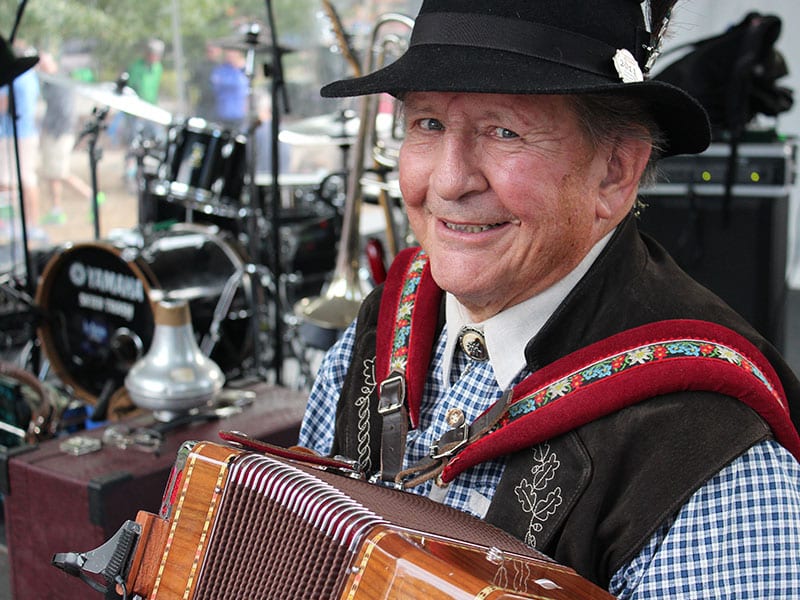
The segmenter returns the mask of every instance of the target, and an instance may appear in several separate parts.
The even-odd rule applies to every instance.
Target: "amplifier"
[[[736,194],[778,195],[787,193],[788,187],[794,183],[796,172],[796,145],[794,139],[771,143],[740,143],[737,149],[732,182]],[[673,191],[668,185],[690,185],[700,193],[721,193],[726,180],[731,159],[731,145],[724,143],[712,143],[706,151],[697,155],[681,155],[665,158],[659,162],[660,175],[656,187],[648,189],[650,192]]]
[[[108,443],[109,428],[122,426],[135,432],[158,426],[149,413],[75,435],[49,440],[25,451],[8,454],[4,503],[12,595],[15,600],[61,599],[66,600],[88,597],[90,592],[86,584],[53,567],[51,561],[53,554],[72,548],[80,549],[97,547],[111,537],[126,519],[133,519],[143,506],[157,513],[178,449],[185,440],[217,439],[219,430],[237,430],[276,445],[287,446],[295,444],[308,394],[262,384],[246,387],[245,392],[255,392],[255,399],[239,413],[213,420],[189,423],[167,430],[157,452],[145,451],[134,443],[126,447]]]
[[[714,144],[701,155],[671,157],[661,161],[662,176],[656,184],[641,190],[640,195],[645,204],[638,227],[661,243],[684,270],[727,302],[778,348],[782,349],[784,342],[789,198],[796,168],[796,144],[788,141],[762,144],[745,143],[739,145],[734,183],[727,195],[725,183],[730,146],[726,144]]]

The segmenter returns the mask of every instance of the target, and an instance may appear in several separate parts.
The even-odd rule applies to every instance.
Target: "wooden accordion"
[[[181,451],[165,494],[160,516],[140,511],[136,520],[142,529],[125,578],[125,593],[147,599],[309,599],[415,599],[474,598],[602,599],[612,597],[568,568],[558,565],[503,531],[473,517],[420,496],[375,485],[295,461],[208,442],[187,443]]]

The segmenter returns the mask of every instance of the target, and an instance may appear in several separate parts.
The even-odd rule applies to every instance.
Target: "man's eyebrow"
[[[416,111],[432,111],[433,107],[429,101],[421,100],[418,98],[415,99],[414,96],[409,97],[411,98],[407,97],[403,100],[403,105],[404,109],[408,109]]]

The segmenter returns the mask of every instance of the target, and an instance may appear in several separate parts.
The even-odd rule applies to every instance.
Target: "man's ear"
[[[647,141],[629,138],[625,140],[619,140],[611,146],[606,167],[606,173],[598,191],[597,216],[604,219],[611,219],[616,221],[629,212],[636,198],[640,179],[650,157],[651,147]]]

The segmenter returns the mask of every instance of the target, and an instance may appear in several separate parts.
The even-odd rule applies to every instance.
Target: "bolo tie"
[[[467,357],[478,362],[484,362],[488,360],[489,356],[483,332],[475,327],[467,326],[461,328],[458,339],[458,344]]]

